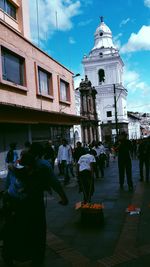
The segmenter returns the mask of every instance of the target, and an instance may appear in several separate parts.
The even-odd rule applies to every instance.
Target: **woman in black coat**
[[[5,262],[9,266],[13,267],[13,260],[21,261],[32,260],[32,266],[36,267],[41,266],[44,260],[46,239],[46,221],[44,201],[44,191],[48,191],[52,188],[58,193],[61,199],[60,203],[64,205],[68,204],[68,200],[59,182],[56,178],[49,162],[41,158],[43,153],[42,146],[36,142],[31,145],[30,151],[24,154],[20,162],[25,168],[24,172],[25,176],[24,182],[25,190],[27,196],[21,200],[16,199],[11,211],[6,217],[3,235],[3,245],[2,256]],[[15,171],[15,175],[19,177],[19,172]],[[11,204],[13,203],[11,200]]]

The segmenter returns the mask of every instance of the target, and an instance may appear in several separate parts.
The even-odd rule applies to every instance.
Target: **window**
[[[66,82],[62,80],[60,80],[60,100],[63,101],[70,101],[69,88],[69,84]]]
[[[112,112],[111,111],[107,111],[107,117],[112,117]]]
[[[13,18],[16,19],[16,7],[11,3],[7,0],[0,0],[0,8],[2,9],[9,15]]]
[[[24,85],[24,58],[21,57],[8,50],[4,48],[2,48],[2,75],[3,79],[12,82],[16,84],[23,85]]]
[[[103,32],[99,32],[101,33],[98,35],[103,36]]]
[[[52,82],[51,84],[52,75],[46,71],[40,68],[38,68],[38,72],[39,84],[39,93],[45,95],[52,95]]]
[[[105,81],[105,73],[103,69],[101,69],[98,71],[99,83],[101,83]]]

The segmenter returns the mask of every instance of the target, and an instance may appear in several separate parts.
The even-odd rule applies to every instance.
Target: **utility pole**
[[[118,122],[117,109],[116,93],[116,88],[115,84],[113,84],[114,94],[114,101],[115,115],[115,121],[116,135],[117,141],[118,139]]]

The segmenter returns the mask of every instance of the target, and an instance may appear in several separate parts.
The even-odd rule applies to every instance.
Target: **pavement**
[[[47,245],[45,263],[45,267],[118,267],[150,267],[150,183],[142,182],[139,181],[139,173],[138,160],[133,160],[133,171],[134,191],[129,193],[126,181],[125,183],[124,190],[119,190],[117,160],[111,159],[110,166],[105,169],[105,177],[102,179],[95,179],[95,192],[92,201],[95,203],[103,203],[104,207],[104,225],[97,225],[85,226],[80,222],[81,214],[81,210],[75,210],[75,203],[76,203],[82,200],[82,194],[78,192],[78,187],[76,178],[72,178],[70,184],[64,187],[69,199],[69,203],[68,206],[62,206],[58,204],[59,198],[55,193],[45,196],[45,200],[47,219]],[[140,208],[140,213],[134,214],[126,212],[126,209],[130,204]],[[29,262],[22,264],[17,264],[18,267],[25,267],[29,266]],[[4,267],[2,260],[0,258],[0,266]],[[59,177],[60,181],[63,182],[62,177]]]

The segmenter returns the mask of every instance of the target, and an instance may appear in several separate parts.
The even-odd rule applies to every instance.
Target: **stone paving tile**
[[[126,184],[124,191],[120,191],[118,187],[117,166],[116,162],[111,162],[110,168],[106,169],[105,178],[100,180],[95,180],[96,190],[92,201],[99,202],[103,202],[105,206],[104,210],[105,224],[103,228],[87,229],[80,226],[79,219],[79,212],[74,211],[74,204],[82,199],[81,194],[78,194],[78,189],[75,179],[71,179],[71,184],[65,188],[71,203],[66,207],[60,207],[57,203],[57,199],[54,194],[46,199],[47,209],[47,220],[48,224],[47,245],[45,267],[97,267],[135,267],[150,267],[150,239],[147,239],[147,243],[143,243],[147,238],[142,238],[142,233],[146,234],[149,229],[150,219],[149,213],[150,209],[148,206],[149,201],[150,187],[144,183],[137,183],[139,173],[138,170],[138,161],[133,161],[134,169],[133,175],[136,188],[134,193],[129,193]],[[125,210],[130,203],[137,205],[143,209],[139,216],[131,216],[125,213]],[[2,262],[0,258],[0,267],[3,267]],[[143,207],[143,196],[144,198],[144,210]],[[146,221],[146,230],[144,228]]]
[[[90,264],[90,260],[82,255],[77,251],[69,247],[59,238],[53,234],[48,232],[47,237],[47,245],[62,257],[72,264],[72,266],[80,266],[78,265],[84,266],[88,266]]]
[[[124,263],[117,264],[115,267],[149,267],[150,265],[150,255],[146,255],[144,256],[139,258],[124,262]]]

